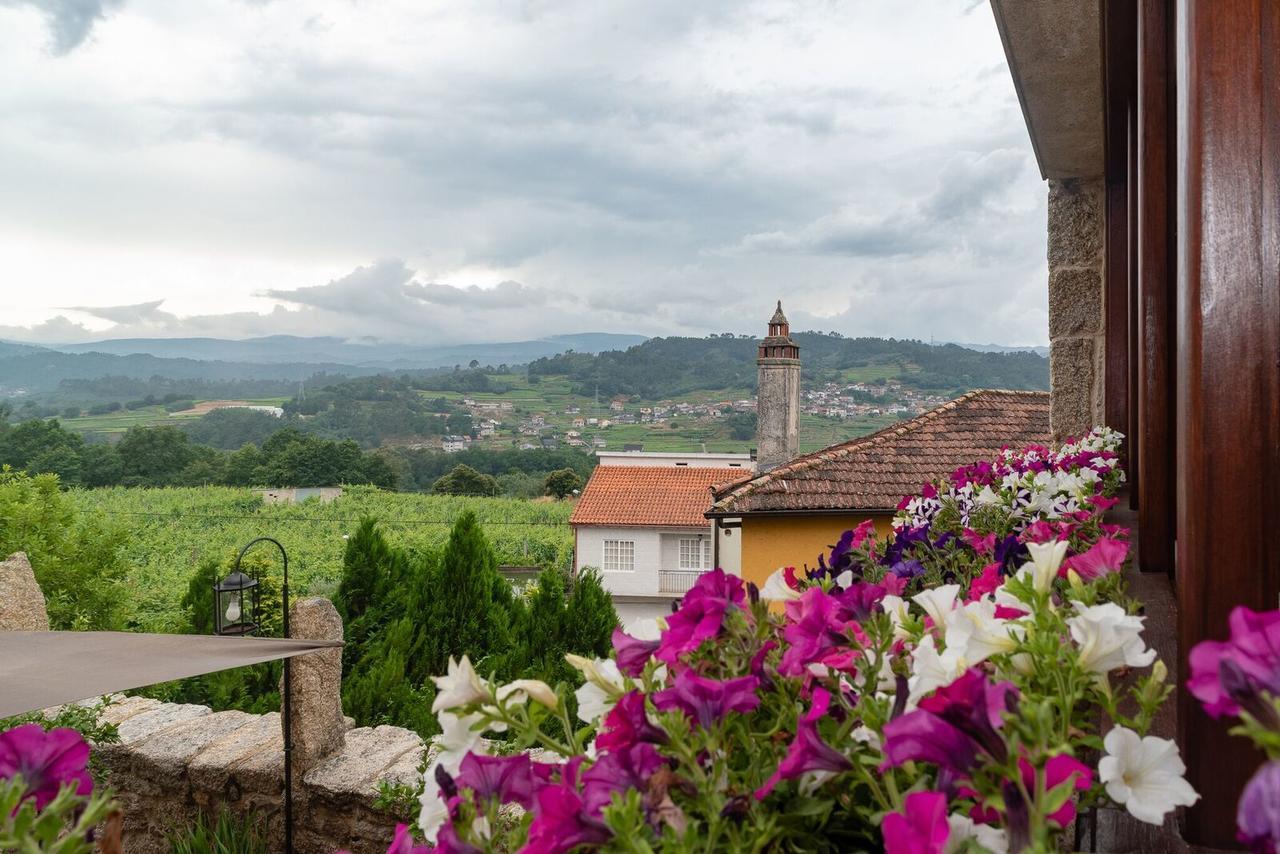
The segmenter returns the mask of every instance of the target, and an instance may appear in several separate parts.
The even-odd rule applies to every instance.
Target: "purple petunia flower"
[[[0,734],[0,778],[9,779],[19,775],[23,778],[27,791],[25,797],[34,799],[37,810],[41,810],[55,798],[63,785],[74,783],[77,794],[85,796],[93,791],[93,782],[87,769],[90,747],[77,730],[60,727],[46,732],[39,724],[31,723],[10,729]]]
[[[1257,690],[1262,690],[1274,696],[1280,696],[1280,611],[1255,612],[1245,607],[1236,607],[1229,616],[1230,638],[1227,642],[1202,641],[1191,650],[1189,658],[1191,673],[1187,686],[1191,693],[1200,700],[1208,714],[1214,718],[1239,714],[1239,706],[1222,685],[1221,664],[1228,659],[1235,663]]]
[[[883,729],[884,742],[883,751],[885,758],[880,768],[885,770],[899,766],[909,761],[924,761],[961,776],[966,775],[977,760],[978,744],[963,731],[934,714],[919,708],[887,722]]]
[[[666,763],[653,744],[639,743],[627,749],[602,753],[593,766],[582,774],[584,807],[590,815],[599,816],[604,808],[609,804],[615,792],[625,792],[632,789],[642,791],[646,790],[648,778]]]
[[[1256,852],[1274,852],[1280,845],[1280,761],[1270,761],[1259,768],[1247,783],[1238,802],[1237,813],[1237,838]]]
[[[509,756],[485,756],[469,752],[462,760],[454,783],[459,787],[472,790],[479,802],[484,803],[495,797],[501,804],[516,803],[529,810],[534,800],[534,780],[531,760],[528,754],[522,753]]]
[[[636,678],[640,676],[651,657],[657,652],[660,644],[659,640],[642,640],[634,637],[624,632],[619,628],[615,628],[612,635],[612,643],[616,653],[615,657],[619,670],[626,675]]]
[[[709,729],[729,711],[748,712],[758,707],[760,699],[757,693],[760,681],[752,675],[721,681],[702,677],[687,669],[676,676],[672,687],[653,694],[654,705],[661,710],[679,709],[696,720],[705,729]]]
[[[885,588],[881,585],[857,581],[836,596],[839,602],[848,608],[852,613],[855,620],[860,621],[865,620],[874,613],[878,613],[883,610],[880,603],[886,594]]]
[[[853,768],[852,762],[843,754],[823,741],[817,730],[817,722],[829,711],[830,693],[820,688],[814,691],[813,703],[809,711],[798,720],[796,737],[788,748],[788,752],[775,771],[754,794],[756,800],[764,800],[782,780],[796,779],[809,774],[825,776],[842,772]]]
[[[640,742],[663,743],[667,742],[667,734],[648,721],[644,696],[640,691],[631,691],[624,695],[606,715],[596,740],[596,748],[602,751],[625,750]]]
[[[812,587],[805,591],[800,599],[785,603],[787,624],[784,630],[784,638],[788,645],[779,664],[779,673],[791,676],[800,675],[810,663],[818,662],[835,649],[849,645],[846,633],[855,622],[853,612],[840,600],[818,587]]]
[[[991,683],[979,668],[971,668],[951,683],[936,690],[934,694],[920,701],[919,709],[935,715],[958,729],[983,748],[984,752],[1001,762],[1007,757],[1005,741],[996,730],[1001,726],[1003,713],[1007,710],[1010,698],[1017,696],[1017,691],[1011,682]]]
[[[947,798],[942,792],[913,792],[905,798],[903,812],[888,813],[883,819],[882,830],[886,854],[943,854],[950,832],[947,810]]]
[[[529,828],[526,844],[520,849],[520,854],[562,854],[580,846],[602,845],[612,838],[612,833],[603,822],[589,814],[584,808],[583,800],[570,783],[544,786],[538,793],[534,819]]]
[[[667,629],[663,631],[655,657],[669,664],[675,664],[680,656],[696,650],[703,642],[719,635],[725,613],[732,607],[741,607],[746,597],[741,579],[718,568],[700,576],[694,586],[684,597],[679,607],[667,621]]]

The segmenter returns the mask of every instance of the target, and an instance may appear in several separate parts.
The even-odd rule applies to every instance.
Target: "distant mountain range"
[[[483,365],[519,364],[568,351],[591,353],[624,349],[647,340],[645,336],[607,333],[581,333],[556,336],[531,341],[433,346],[380,342],[362,342],[332,337],[304,337],[281,335],[238,340],[209,338],[147,338],[113,339],[79,344],[55,345],[48,348],[71,354],[98,353],[117,355],[143,354],[169,359],[275,364],[287,363],[339,365],[388,370],[428,369],[466,365],[473,359]]]
[[[1031,352],[1047,358],[1050,354],[1050,348],[1046,346],[1010,346],[994,344],[978,344],[959,342],[951,342],[960,347],[979,352],[1007,353],[1024,352]]]

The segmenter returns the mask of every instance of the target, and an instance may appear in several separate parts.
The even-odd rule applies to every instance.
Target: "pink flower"
[[[677,674],[672,687],[653,694],[654,706],[661,710],[679,709],[696,720],[705,729],[710,729],[730,711],[749,712],[758,707],[760,699],[757,693],[759,681],[754,675],[720,681],[699,676],[689,668]]]
[[[624,632],[619,628],[615,628],[612,635],[612,644],[616,652],[616,662],[620,671],[625,674],[632,677],[639,677],[642,673],[650,658],[655,654],[661,642],[656,640],[648,641],[638,639]]]
[[[1091,499],[1091,503],[1096,510],[1100,513],[1104,513],[1114,506],[1119,502],[1119,498],[1108,498],[1101,495],[1098,495]]]
[[[883,819],[882,830],[886,854],[943,854],[950,832],[947,811],[947,797],[941,792],[914,792],[906,797],[903,812],[888,813]]]
[[[834,652],[838,654],[846,651],[848,644],[846,633],[856,622],[853,611],[840,600],[816,586],[805,591],[799,600],[788,602],[785,606],[787,621],[783,636],[789,646],[783,654],[779,667],[779,673],[791,676],[801,675],[809,664],[822,661],[824,657]]]
[[[1085,552],[1073,556],[1061,564],[1059,575],[1065,578],[1068,569],[1074,570],[1084,580],[1093,580],[1115,572],[1119,571],[1128,553],[1129,544],[1124,541],[1103,537]]]
[[[1058,534],[1054,527],[1044,520],[1038,520],[1027,526],[1023,533],[1022,538],[1023,542],[1044,543],[1058,539]]]
[[[1189,658],[1191,673],[1187,686],[1193,696],[1200,700],[1208,714],[1214,718],[1239,714],[1239,705],[1222,684],[1220,667],[1227,659],[1237,666],[1252,688],[1280,697],[1280,611],[1256,612],[1242,606],[1234,609],[1229,616],[1230,638],[1227,642],[1202,641],[1191,650]]]
[[[981,535],[971,529],[965,528],[962,532],[962,539],[968,546],[980,554],[990,557],[994,552],[996,541],[996,537],[994,533],[990,533],[985,535]]]
[[[732,607],[739,607],[745,600],[745,591],[740,577],[727,574],[718,568],[701,576],[692,589],[684,596],[680,608],[667,621],[667,628],[662,634],[655,657],[669,664],[675,664],[681,656],[695,650],[704,642],[719,635],[725,613]]]
[[[46,732],[39,724],[31,723],[10,729],[0,734],[0,779],[9,779],[21,775],[26,785],[26,798],[33,798],[38,811],[55,798],[63,785],[74,783],[76,792],[85,797],[93,791],[93,783],[87,769],[90,747],[77,730],[60,727]]]
[[[992,563],[983,568],[982,573],[971,581],[968,593],[968,601],[975,601],[995,592],[1003,582],[1002,571],[1002,563]]]
[[[830,701],[830,693],[824,689],[820,688],[814,691],[813,703],[809,711],[798,720],[796,737],[788,748],[788,752],[775,771],[754,794],[756,800],[762,800],[783,780],[795,779],[807,774],[827,776],[851,769],[853,764],[846,756],[824,742],[817,731],[817,721],[826,715]]]
[[[909,577],[899,576],[892,572],[887,572],[882,579],[880,583],[883,587],[887,595],[892,595],[901,597],[905,592],[912,579]]]
[[[403,823],[399,823],[396,828],[393,841],[387,850],[387,854],[429,854],[433,849],[425,845],[415,845],[409,827]]]
[[[1088,791],[1092,785],[1093,777],[1091,769],[1086,765],[1066,754],[1060,754],[1049,759],[1045,766],[1045,787],[1047,791],[1074,778],[1073,788],[1078,792]],[[1075,818],[1076,812],[1075,798],[1069,798],[1059,809],[1046,817],[1064,828]],[[1024,758],[1018,762],[1024,781],[1030,791],[1034,791],[1034,770],[1029,762]]]
[[[624,695],[606,715],[596,740],[597,749],[602,751],[625,750],[640,742],[666,743],[667,737],[664,732],[649,722],[645,709],[644,695],[637,691],[631,691]]]
[[[455,779],[456,785],[460,788],[470,789],[481,804],[497,797],[499,804],[516,803],[529,810],[533,804],[534,782],[531,761],[528,754],[522,753],[506,756],[485,756],[469,752],[461,761],[459,773]]]
[[[562,854],[582,845],[589,846],[601,845],[612,839],[612,833],[604,823],[587,812],[582,799],[572,785],[563,783],[544,787],[538,792],[534,818],[530,826],[526,843],[520,850],[520,854]]]
[[[601,755],[592,767],[582,774],[584,809],[593,816],[599,816],[612,799],[613,794],[631,790],[646,791],[648,779],[667,762],[650,743],[639,743],[628,749],[608,752]]]

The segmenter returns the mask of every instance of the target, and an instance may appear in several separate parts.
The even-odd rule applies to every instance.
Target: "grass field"
[[[98,415],[85,415],[71,419],[60,419],[60,423],[68,429],[84,434],[110,435],[123,433],[133,426],[152,426],[180,424],[184,421],[203,416],[203,411],[168,413],[162,405],[154,405],[131,410],[124,410]],[[241,402],[257,405],[278,406],[288,399],[283,397],[256,399],[246,399]],[[197,406],[209,401],[196,401]]]
[[[172,631],[183,625],[179,603],[196,568],[205,558],[231,559],[242,545],[258,536],[278,538],[289,553],[292,594],[332,595],[340,578],[346,535],[354,530],[361,516],[376,516],[392,541],[416,550],[442,547],[455,518],[468,508],[476,513],[502,565],[568,566],[573,538],[567,523],[571,508],[569,503],[500,498],[471,498],[383,492],[370,487],[348,487],[340,498],[326,505],[314,500],[295,505],[264,505],[258,492],[248,489],[217,487],[151,489],[122,487],[70,492],[82,509],[129,531],[126,559],[130,566],[129,595],[135,630]]]

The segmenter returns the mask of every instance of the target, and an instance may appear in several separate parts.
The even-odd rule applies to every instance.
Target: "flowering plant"
[[[96,792],[88,769],[89,745],[75,728],[58,728],[47,731],[37,723],[29,723],[0,732],[0,850],[52,852],[59,854],[79,854],[93,851],[92,830],[115,810],[115,804],[101,791]]]
[[[1203,641],[1190,650],[1190,674],[1187,686],[1211,717],[1236,716],[1241,723],[1231,733],[1247,736],[1265,754],[1268,760],[1254,774],[1244,788],[1237,806],[1237,839],[1259,853],[1280,851],[1280,611],[1258,613],[1244,607],[1236,607],[1229,617],[1230,638],[1226,641]]]
[[[426,774],[419,830],[445,851],[726,850],[1049,851],[1082,806],[1114,801],[1140,820],[1159,823],[1171,809],[1195,801],[1172,743],[1146,734],[1155,712],[1171,691],[1118,576],[1127,548],[1122,531],[1109,529],[1100,519],[1121,476],[1113,461],[1118,434],[1100,430],[1056,454],[1033,448],[963,470],[905,503],[892,538],[880,543],[868,523],[846,534],[813,570],[779,569],[761,590],[719,570],[704,574],[667,619],[641,622],[614,634],[611,659],[569,658],[585,679],[576,692],[581,728],[568,719],[564,697],[539,681],[499,685],[478,676],[465,656],[439,678],[435,706],[443,732]],[[1144,674],[1118,689],[1113,675],[1133,669]],[[561,722],[554,737],[541,724],[553,716]],[[507,739],[501,756],[486,731]]]

